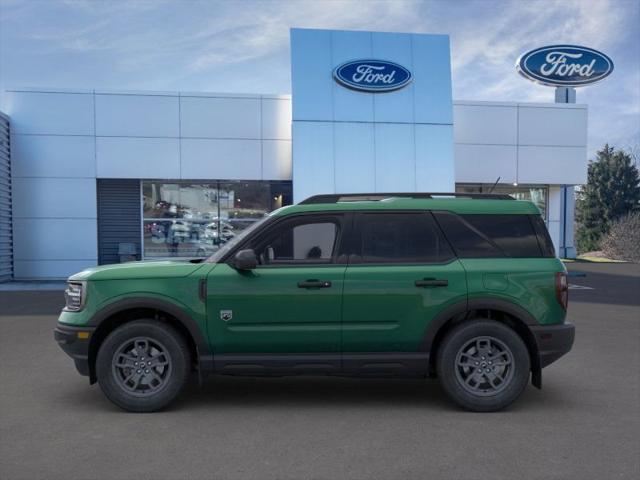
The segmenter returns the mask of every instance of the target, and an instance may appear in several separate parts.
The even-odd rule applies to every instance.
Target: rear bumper
[[[64,352],[68,354],[74,361],[76,368],[81,375],[90,376],[89,362],[88,357],[90,339],[95,329],[91,327],[78,327],[70,326],[58,323],[57,327],[54,330],[54,338]]]
[[[531,330],[535,337],[538,348],[540,367],[543,368],[554,362],[570,351],[574,343],[575,331],[574,325],[570,323],[566,323],[560,325],[532,326]]]

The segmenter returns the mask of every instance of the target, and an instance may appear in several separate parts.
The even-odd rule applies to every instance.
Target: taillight
[[[566,310],[568,305],[568,287],[567,274],[564,272],[556,272],[555,284],[556,298],[560,305]]]

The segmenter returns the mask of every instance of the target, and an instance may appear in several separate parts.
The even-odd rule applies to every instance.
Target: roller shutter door
[[[141,203],[140,180],[116,179],[97,179],[98,236],[98,258],[99,264],[108,264],[120,262],[119,245],[123,243],[134,244],[137,253],[136,257],[140,260],[141,244]]]
[[[10,281],[13,276],[13,254],[12,231],[11,177],[10,145],[9,124],[9,119],[4,114],[0,113],[0,282]]]

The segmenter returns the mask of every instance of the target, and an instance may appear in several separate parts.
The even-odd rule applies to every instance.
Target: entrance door
[[[358,356],[349,353],[381,353],[420,352],[420,345],[430,321],[447,306],[465,300],[467,292],[465,272],[460,262],[456,259],[430,212],[398,213],[379,212],[356,214],[354,235],[360,235],[356,254],[351,256],[345,276],[343,303],[343,335],[344,369],[361,368],[366,364],[374,368],[376,363],[406,368],[401,358],[407,358],[409,362],[422,362],[426,368],[426,355],[401,355]]]
[[[274,224],[243,248],[253,248],[259,259],[259,267],[250,271],[238,271],[226,264],[216,265],[207,278],[207,293],[208,330],[215,354],[247,354],[336,353],[336,366],[339,367],[341,300],[346,265],[338,260],[344,221],[343,215],[308,215],[288,217]]]

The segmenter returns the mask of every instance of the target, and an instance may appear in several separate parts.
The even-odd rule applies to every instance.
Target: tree
[[[638,170],[629,154],[622,150],[616,150],[606,144],[603,149],[597,152],[595,161],[590,162],[588,168],[588,183],[582,188],[577,201],[577,220],[579,225],[577,232],[577,247],[580,252],[599,250],[603,235],[607,234],[613,222],[630,211],[640,210],[640,178]]]

